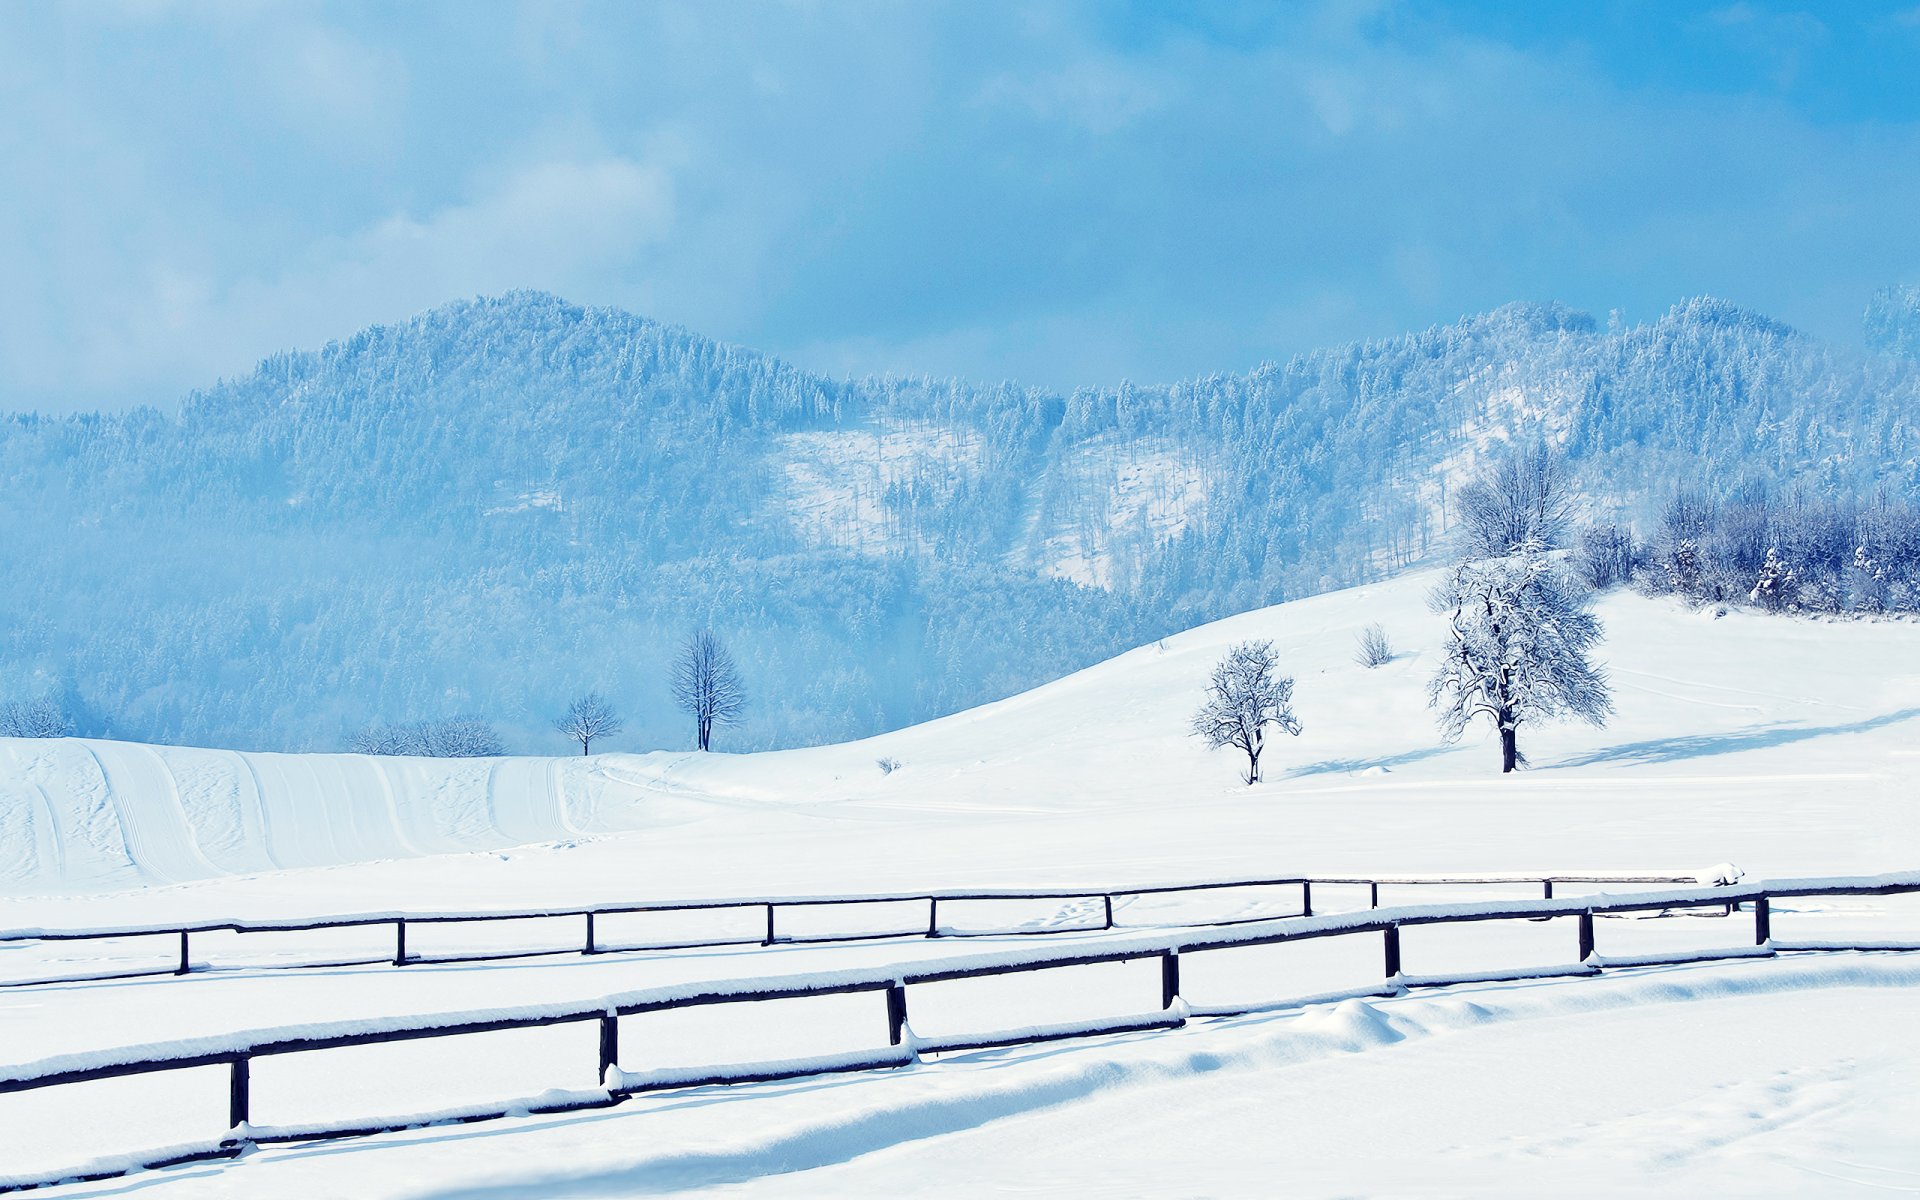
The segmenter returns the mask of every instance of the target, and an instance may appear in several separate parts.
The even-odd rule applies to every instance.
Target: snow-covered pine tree
[[[1786,607],[1791,598],[1795,581],[1793,572],[1783,560],[1777,547],[1770,547],[1760,568],[1755,583],[1748,596],[1749,600],[1760,605],[1770,612],[1777,612]]]
[[[1886,577],[1878,561],[1869,555],[1866,545],[1856,545],[1850,580],[1850,602],[1855,611],[1880,612],[1886,610],[1888,587]]]
[[[1459,564],[1429,599],[1434,611],[1448,616],[1451,634],[1442,652],[1442,665],[1429,684],[1429,697],[1447,741],[1457,740],[1477,716],[1488,716],[1500,736],[1503,774],[1525,762],[1517,747],[1517,731],[1527,722],[1571,718],[1602,726],[1612,710],[1606,675],[1587,656],[1604,632],[1599,621],[1587,608],[1588,594],[1566,570],[1534,542],[1505,557],[1470,560]]]
[[[1683,538],[1674,544],[1671,554],[1665,565],[1669,586],[1676,592],[1691,599],[1701,598],[1705,576],[1703,557],[1696,541],[1691,538]]]
[[[1259,781],[1266,726],[1273,725],[1296,737],[1303,728],[1290,707],[1294,680],[1278,673],[1276,652],[1270,639],[1237,643],[1214,668],[1203,705],[1191,720],[1191,733],[1206,739],[1210,750],[1231,745],[1248,755],[1249,764],[1244,777],[1249,786]]]

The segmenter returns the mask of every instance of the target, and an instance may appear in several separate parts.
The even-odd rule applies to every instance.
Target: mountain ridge
[[[513,749],[541,748],[546,711],[595,686],[629,709],[636,743],[672,745],[683,732],[658,677],[679,635],[709,624],[734,641],[758,701],[737,746],[841,740],[1012,693],[1173,629],[1430,562],[1444,548],[1451,483],[1504,441],[1544,435],[1563,446],[1597,515],[1643,517],[1680,478],[1845,490],[1920,487],[1920,363],[1848,354],[1728,301],[1697,297],[1632,327],[1552,302],[1521,302],[1393,338],[1361,341],[1171,384],[1047,390],[898,375],[836,379],[628,312],[526,291],[455,302],[309,350],[269,356],[250,373],[192,392],[177,411],[0,419],[0,511],[11,516],[17,550],[0,568],[0,696],[59,689],[85,711],[89,733],[259,748],[336,749],[363,726],[472,712],[499,723]]]

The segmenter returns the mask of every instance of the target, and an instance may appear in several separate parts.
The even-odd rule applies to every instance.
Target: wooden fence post
[[[1308,917],[1313,916],[1311,880],[1301,880],[1302,894],[1303,916]]]
[[[585,914],[586,923],[585,942],[582,953],[586,955],[592,955],[597,953],[596,938],[595,913],[590,911]]]
[[[1379,885],[1378,881],[1370,881],[1370,908],[1379,908]]]
[[[926,937],[934,938],[939,936],[937,911],[938,897],[928,897],[929,915]]]
[[[769,902],[765,907],[765,931],[763,941],[763,946],[771,946],[775,940],[775,905]]]
[[[1755,931],[1754,942],[1756,946],[1766,945],[1770,940],[1771,935],[1770,924],[1770,898],[1763,895],[1756,898],[1754,902]]]
[[[242,1054],[231,1061],[229,1096],[229,1129],[238,1129],[248,1124],[250,1119],[250,1058]]]
[[[617,1014],[610,1012],[599,1017],[599,1083],[604,1086],[610,1073],[617,1068],[617,1062],[619,1051]]]
[[[407,947],[407,923],[404,918],[396,919],[396,941],[393,965],[397,967],[407,965],[408,960]]]
[[[1384,972],[1387,980],[1392,981],[1401,974],[1401,957],[1400,928],[1397,923],[1391,923],[1384,928]]]
[[[179,933],[179,959],[175,974],[180,975],[188,974],[191,969],[189,953],[189,931],[183,929]]]
[[[886,1002],[889,1027],[889,1045],[901,1045],[907,1020],[906,997],[904,985],[896,981],[886,987]]]
[[[1161,965],[1163,1010],[1170,1009],[1180,994],[1180,972],[1178,951],[1169,949],[1161,954]]]
[[[1103,896],[1105,919],[1103,928],[1109,930],[1114,927],[1113,906],[1113,900],[1111,894]]]
[[[1590,910],[1580,913],[1578,927],[1579,951],[1579,961],[1585,963],[1594,956],[1595,947],[1594,915]]]
[[[1548,900],[1554,899],[1554,887],[1552,879],[1543,880],[1543,899]]]

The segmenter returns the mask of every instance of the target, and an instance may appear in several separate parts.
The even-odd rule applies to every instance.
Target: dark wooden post
[[[244,1055],[231,1060],[229,1103],[229,1129],[238,1129],[248,1124],[250,1117],[250,1059]]]
[[[1579,960],[1584,963],[1591,959],[1595,954],[1594,915],[1590,910],[1579,914],[1578,930],[1579,948]]]
[[[929,915],[926,937],[933,938],[939,937],[937,911],[938,897],[928,897]]]
[[[889,1027],[889,1044],[897,1046],[901,1044],[907,1019],[906,996],[904,985],[898,982],[888,985],[886,992],[886,1002]]]
[[[599,1017],[599,1082],[604,1087],[610,1073],[617,1068],[617,1061],[619,1053],[617,1014],[610,1012]]]
[[[1770,940],[1770,899],[1763,895],[1756,898],[1754,902],[1755,932],[1754,945],[1759,946],[1766,945]]]
[[[1313,916],[1311,880],[1301,880],[1302,894],[1303,916],[1308,917]]]
[[[179,958],[175,974],[180,975],[188,974],[191,969],[189,953],[189,931],[182,929],[179,933]]]
[[[1543,899],[1550,900],[1554,899],[1554,888],[1552,879],[1543,880]]]
[[[1114,927],[1113,908],[1113,897],[1109,894],[1103,897],[1104,905],[1104,929],[1110,930]]]
[[[1379,908],[1379,885],[1378,881],[1370,881],[1370,908]]]
[[[1400,929],[1398,923],[1387,925],[1383,931],[1384,937],[1384,972],[1387,979],[1391,981],[1401,974],[1401,958]]]
[[[1162,996],[1162,1010],[1170,1009],[1180,993],[1180,972],[1178,951],[1168,950],[1161,955]]]
[[[585,914],[586,923],[585,942],[582,953],[586,955],[597,954],[595,919],[595,913],[590,911]]]
[[[406,965],[408,961],[407,948],[407,923],[404,918],[396,919],[396,943],[393,963],[396,967]]]
[[[765,931],[763,941],[763,946],[771,946],[775,940],[775,905],[769,902],[765,907]]]

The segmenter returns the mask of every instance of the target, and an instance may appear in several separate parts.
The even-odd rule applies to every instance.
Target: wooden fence
[[[391,955],[260,966],[269,969],[477,962],[536,957],[875,940],[904,937],[1024,936],[1150,927],[1116,923],[1115,902],[1142,897],[1288,887],[1299,888],[1300,916],[1315,916],[1314,886],[1366,886],[1369,908],[1379,908],[1381,887],[1464,887],[1525,885],[1539,888],[1544,899],[1553,899],[1555,884],[1690,884],[1699,881],[1698,873],[1538,874],[1462,876],[1298,877],[1227,880],[1108,889],[971,890],[637,902],[602,906],[467,912],[395,912],[351,914],[282,921],[228,921],[58,929],[0,930],[0,946],[37,942],[73,942],[152,938],[176,939],[177,951],[167,965],[87,974],[0,979],[1,988],[185,975],[217,968],[209,960],[194,961],[193,935],[290,933],[392,926]],[[421,955],[408,949],[409,928],[558,919],[580,919],[578,948],[500,950],[473,954]],[[608,943],[598,926],[602,918],[626,915],[755,910],[764,915],[753,937],[627,945]],[[1097,903],[1101,915],[1095,923],[1039,929],[1010,927],[959,930],[941,925],[941,907],[975,902],[1048,900]],[[781,933],[778,915],[799,909],[924,903],[927,917],[908,930],[808,936]],[[1179,927],[1219,927],[1276,919],[1269,915],[1178,922]]]
[[[1300,1005],[1300,996],[1212,1009],[1181,1000],[1181,958],[1200,953],[1329,937],[1380,937],[1381,982],[1351,995],[1398,995],[1410,988],[1485,981],[1596,975],[1603,969],[1771,956],[1780,952],[1854,950],[1920,951],[1920,942],[1775,942],[1771,930],[1772,901],[1784,898],[1920,893],[1920,872],[1868,878],[1797,880],[1619,895],[1402,907],[1328,916],[1269,919],[1254,927],[1126,935],[1077,951],[1035,947],[982,952],[929,963],[670,987],[605,997],[590,1003],[312,1026],[138,1049],[121,1058],[111,1053],[62,1057],[20,1067],[0,1079],[0,1093],[15,1093],[159,1072],[223,1065],[229,1069],[227,1136],[146,1160],[44,1177],[0,1180],[0,1190],[22,1190],[70,1180],[115,1177],[136,1169],[239,1155],[254,1145],[356,1136],[436,1124],[609,1106],[641,1092],[909,1066],[919,1055],[1072,1037],[1181,1027],[1192,1016],[1227,1016]],[[577,1023],[597,1024],[599,1088],[466,1111],[338,1125],[262,1128],[251,1125],[251,1063],[261,1057]],[[749,1003],[858,993],[884,994],[889,1046],[885,1052],[707,1070],[630,1074],[618,1068],[620,1017],[718,1004]],[[1159,960],[1159,1008],[1142,1014],[1069,1026],[939,1040],[910,1036],[909,989],[927,984],[1152,958]],[[1411,926],[1571,916],[1577,919],[1576,957],[1566,965],[1442,978],[1405,976],[1401,968],[1401,930]],[[1594,919],[1607,914],[1719,907],[1751,904],[1752,946],[1676,954],[1603,959],[1594,952]]]

